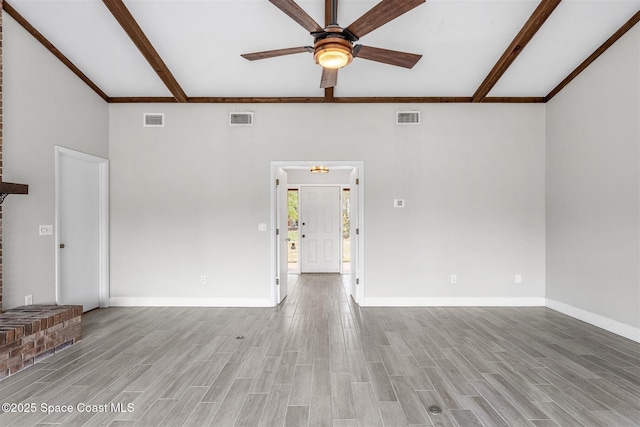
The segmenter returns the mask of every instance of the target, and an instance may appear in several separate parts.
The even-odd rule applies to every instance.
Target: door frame
[[[60,198],[61,187],[60,176],[60,158],[64,156],[69,157],[98,165],[99,181],[98,195],[99,201],[99,280],[99,302],[101,308],[109,308],[109,283],[109,178],[108,174],[109,166],[107,159],[59,146],[55,146],[55,193],[54,197],[55,213],[54,239],[55,243],[55,296],[57,305],[61,303],[60,298],[61,275],[60,266],[60,235],[59,231],[61,211]]]
[[[357,194],[358,200],[358,213],[357,211],[359,234],[357,235],[358,243],[358,250],[357,259],[351,261],[351,265],[352,271],[357,271],[358,284],[355,286],[356,292],[352,295],[355,302],[359,303],[363,300],[365,287],[364,250],[365,233],[364,210],[364,161],[271,161],[269,186],[270,190],[270,261],[271,268],[269,280],[273,305],[277,306],[277,291],[276,278],[278,273],[275,267],[278,260],[278,239],[276,235],[277,220],[276,218],[277,206],[276,188],[275,183],[278,169],[283,169],[299,167],[309,167],[320,164],[329,167],[348,167],[356,170],[359,181]]]
[[[275,184],[275,212],[276,224],[273,229],[279,229],[279,233],[275,235],[276,241],[275,247],[276,253],[275,278],[276,282],[275,305],[280,304],[287,295],[288,291],[288,278],[287,249],[286,242],[288,230],[288,209],[282,210],[283,206],[288,204],[288,197],[287,172],[279,167],[276,171],[279,182]],[[282,220],[286,217],[285,224],[281,224]],[[285,243],[283,247],[283,240]]]

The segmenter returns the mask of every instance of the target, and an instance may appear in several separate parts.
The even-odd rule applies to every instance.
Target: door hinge
[[[280,184],[280,183],[279,179],[276,179],[276,186],[279,186]]]
[[[359,285],[360,283],[360,279],[358,278],[356,278],[356,285]]]
[[[359,185],[359,178],[356,178],[356,185]]]
[[[279,235],[280,234],[280,230],[278,229],[276,229],[276,235]]]
[[[357,227],[355,231],[357,236],[358,234],[359,236],[360,232],[359,227],[358,229]]]
[[[279,285],[280,283],[280,279],[278,278],[276,278],[276,285]]]

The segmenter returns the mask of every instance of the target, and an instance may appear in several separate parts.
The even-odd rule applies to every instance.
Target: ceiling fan
[[[250,61],[306,52],[313,53],[315,62],[323,67],[320,88],[330,88],[336,86],[338,69],[347,65],[355,58],[361,58],[411,69],[423,55],[421,55],[355,44],[361,37],[389,22],[421,4],[427,0],[383,0],[359,18],[346,28],[340,27],[337,22],[338,0],[325,0],[330,3],[330,23],[324,29],[296,3],[292,0],[268,0],[307,30],[314,39],[314,45],[272,50],[245,54],[240,55]]]

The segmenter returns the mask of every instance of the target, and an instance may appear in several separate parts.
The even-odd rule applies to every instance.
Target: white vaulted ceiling
[[[314,63],[312,53],[303,53],[255,61],[244,60],[240,54],[274,49],[313,45],[310,33],[267,0],[121,0],[187,98],[324,98],[327,94],[319,87],[321,67]],[[330,96],[369,98],[381,97],[470,98],[474,95],[540,4],[541,0],[429,0],[361,38],[365,45],[421,54],[422,58],[411,70],[358,58],[339,72],[337,85]],[[4,20],[15,19],[24,26],[32,26],[98,88],[107,100],[174,97],[176,91],[166,85],[102,0],[5,0]],[[562,0],[489,91],[488,97],[514,98],[535,97],[541,102],[568,76],[620,29],[636,24],[640,9],[640,0]],[[345,28],[379,2],[366,0],[339,0],[338,21]],[[324,23],[325,0],[299,0],[298,4],[320,25]]]

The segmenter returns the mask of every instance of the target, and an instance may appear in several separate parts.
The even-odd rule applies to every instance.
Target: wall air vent
[[[396,111],[396,125],[420,124],[420,111]]]
[[[229,115],[229,126],[248,126],[253,125],[253,112],[231,112]]]
[[[143,127],[164,127],[164,113],[143,113]]]

